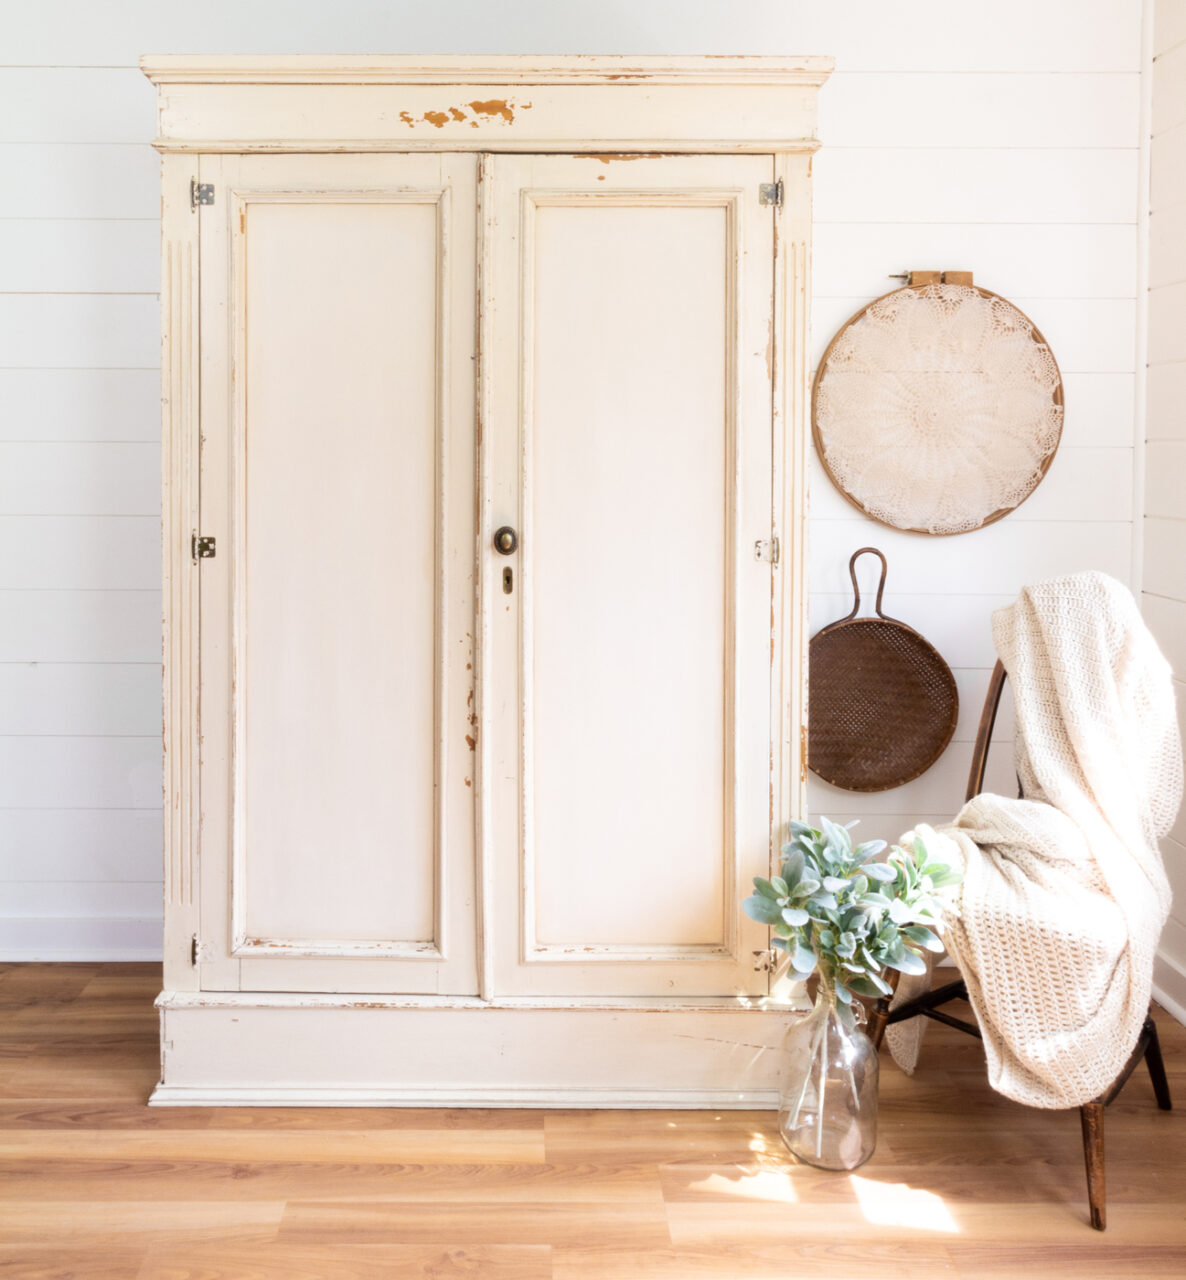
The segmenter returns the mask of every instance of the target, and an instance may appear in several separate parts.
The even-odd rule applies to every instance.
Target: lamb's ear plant
[[[785,954],[779,969],[802,981],[818,970],[821,983],[835,990],[840,1016],[853,1025],[853,996],[877,997],[891,993],[885,970],[917,975],[927,971],[923,951],[943,951],[938,932],[942,926],[941,891],[959,883],[960,874],[929,852],[922,837],[916,837],[910,850],[894,845],[884,861],[877,860],[888,845],[879,839],[854,846],[849,829],[821,817],[821,830],[797,821],[790,822],[791,839],[783,848],[780,874],[770,879],[754,878],[756,893],[744,900],[743,909],[750,918],[772,927],[773,945]]]

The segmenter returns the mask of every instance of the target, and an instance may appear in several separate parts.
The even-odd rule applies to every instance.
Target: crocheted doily
[[[934,534],[954,534],[976,529],[1018,506],[1040,482],[1058,445],[1063,419],[1061,377],[1052,352],[1028,318],[1007,300],[972,286],[940,284],[899,289],[875,301],[841,330],[822,362],[815,385],[813,427],[821,458],[835,485],[872,518],[895,527]]]

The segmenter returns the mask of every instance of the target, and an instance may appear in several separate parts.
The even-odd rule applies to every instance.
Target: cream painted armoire
[[[767,873],[788,818],[803,811],[806,321],[816,97],[830,60],[753,57],[636,58],[148,57],[142,67],[158,88],[163,197],[166,926],[160,1103],[755,1106],[772,1102],[785,1007],[769,997],[768,933],[740,912],[753,875]]]

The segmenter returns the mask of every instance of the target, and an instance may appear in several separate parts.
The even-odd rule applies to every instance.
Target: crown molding
[[[377,57],[368,55],[290,55],[267,57],[251,55],[147,55],[139,60],[143,73],[156,84],[328,84],[339,83],[388,85],[511,84],[674,84],[822,85],[833,69],[833,58],[734,55],[662,56],[591,56],[581,55],[484,57],[399,55]]]

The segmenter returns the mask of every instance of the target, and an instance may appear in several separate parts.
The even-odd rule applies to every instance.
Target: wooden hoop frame
[[[1031,327],[1033,342],[1048,351],[1058,376],[1058,382],[1052,401],[1063,413],[1060,419],[1058,438],[1040,465],[1037,478],[1022,499],[1013,506],[1001,508],[991,514],[973,529],[938,532],[918,527],[897,525],[877,517],[841,485],[828,463],[817,420],[817,405],[819,385],[826,371],[830,355],[843,334],[873,307],[887,298],[906,292],[918,292],[944,282],[936,280],[917,284],[909,284],[871,300],[846,320],[834,334],[818,364],[812,383],[811,406],[811,433],[816,452],[829,479],[846,501],[870,519],[887,527],[925,536],[952,537],[987,527],[1018,509],[1033,493],[1045,477],[1060,446],[1065,422],[1065,400],[1061,369],[1049,343],[1028,315],[1007,298],[974,284],[961,284],[960,287],[972,289],[983,298],[1001,300],[1024,318]]]

